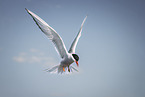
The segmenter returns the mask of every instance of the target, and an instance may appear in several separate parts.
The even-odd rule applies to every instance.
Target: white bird
[[[38,16],[29,10],[25,8],[26,10],[31,16],[35,22],[41,30],[54,44],[56,48],[56,49],[60,55],[62,59],[60,63],[60,65],[58,65],[50,69],[46,69],[50,72],[57,71],[58,73],[62,73],[66,71],[67,69],[69,73],[71,71],[73,70],[78,71],[78,70],[71,66],[70,65],[74,62],[76,62],[77,66],[79,66],[78,62],[79,58],[77,54],[75,54],[75,49],[79,39],[81,35],[82,29],[82,28],[87,17],[87,15],[84,19],[81,25],[81,27],[71,46],[69,50],[70,51],[67,51],[64,43],[62,39],[56,31],[51,27],[43,20]]]

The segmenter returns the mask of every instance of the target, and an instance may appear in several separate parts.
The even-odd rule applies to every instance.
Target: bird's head
[[[73,58],[74,58],[77,65],[78,66],[79,66],[78,62],[79,58],[77,54],[72,54]]]

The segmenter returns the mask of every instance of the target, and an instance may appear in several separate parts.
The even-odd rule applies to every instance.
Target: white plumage
[[[62,73],[66,71],[66,68],[69,72],[73,70],[78,71],[78,70],[71,66],[70,66],[73,62],[77,62],[76,63],[78,66],[78,62],[79,58],[78,55],[75,54],[75,49],[79,39],[81,35],[82,29],[82,28],[87,17],[87,15],[85,18],[82,23],[81,27],[78,33],[71,46],[69,50],[70,51],[67,51],[64,43],[62,39],[56,31],[51,27],[43,20],[38,16],[29,10],[27,8],[26,10],[32,17],[35,22],[41,30],[54,44],[56,48],[62,59],[62,62],[61,60],[60,65],[58,65],[50,69],[47,69],[47,71],[52,72],[57,71],[57,73]]]

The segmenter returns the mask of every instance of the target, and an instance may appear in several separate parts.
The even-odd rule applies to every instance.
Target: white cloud
[[[15,62],[22,63],[39,63],[45,65],[49,64],[50,65],[55,65],[56,63],[55,59],[54,59],[50,57],[45,55],[46,54],[36,49],[30,49],[29,51],[25,52],[21,52],[16,56],[13,57],[13,59]]]
[[[33,53],[38,52],[38,50],[33,48],[32,49],[31,47],[30,52],[35,52]]]
[[[17,56],[13,57],[13,59],[14,61],[22,63],[25,62],[25,58],[21,56]]]

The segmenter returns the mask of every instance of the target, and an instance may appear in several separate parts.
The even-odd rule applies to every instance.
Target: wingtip
[[[88,16],[88,14],[87,14],[85,18],[89,17]]]
[[[26,8],[25,9],[28,13],[29,10]]]

